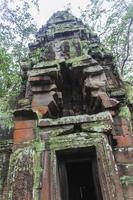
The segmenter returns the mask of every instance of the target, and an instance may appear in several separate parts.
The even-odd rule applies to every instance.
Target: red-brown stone
[[[49,110],[47,106],[37,106],[39,107],[34,107],[34,110],[38,112],[36,113],[38,113],[40,117],[42,117],[48,114],[49,112]]]
[[[130,185],[123,184],[123,191],[125,198],[125,200],[132,200],[133,198],[133,184],[128,184]]]
[[[36,122],[33,120],[25,120],[21,121],[14,121],[14,129],[25,129],[34,128],[36,126]]]
[[[101,98],[103,106],[106,108],[109,108],[116,107],[119,102],[116,100],[111,98],[105,93],[100,93],[99,96]]]
[[[43,164],[44,166],[42,180],[42,188],[40,198],[40,200],[50,200],[50,154],[47,150],[43,155],[43,159],[44,163]]]
[[[133,167],[128,164],[118,164],[118,168],[120,177],[123,176],[133,176]]]
[[[119,136],[113,136],[114,140],[115,138],[117,142],[117,147],[127,147],[133,145],[133,137],[129,135],[123,135]]]
[[[131,130],[129,122],[125,119],[123,118],[118,117],[114,119],[114,133],[112,134],[117,135],[131,135],[131,131],[130,128]]]
[[[52,82],[50,77],[46,76],[35,76],[31,77],[31,75],[28,80],[31,82],[34,82],[35,85],[35,81],[37,84],[38,82],[41,83],[42,82],[46,84],[50,84]]]
[[[13,138],[14,144],[17,144],[22,143],[28,141],[32,141],[30,140],[34,139],[35,136],[34,131],[32,128],[28,128],[30,129],[25,129],[15,130],[13,134]]]
[[[114,155],[117,163],[133,163],[133,149],[129,148],[130,149],[125,148],[124,150],[123,148],[121,149],[121,148],[116,151],[114,151]]]

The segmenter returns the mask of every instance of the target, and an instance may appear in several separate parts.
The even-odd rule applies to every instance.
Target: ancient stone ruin
[[[24,59],[22,63],[24,88],[22,92],[22,97],[19,101],[14,112],[14,125],[13,138],[8,134],[0,133],[0,199],[3,200],[101,200],[133,200],[133,140],[132,136],[133,100],[132,86],[121,81],[118,74],[114,58],[101,44],[96,34],[87,29],[80,19],[78,19],[67,11],[60,11],[55,13],[39,31],[36,36],[36,42],[29,45],[30,52],[28,58]]]

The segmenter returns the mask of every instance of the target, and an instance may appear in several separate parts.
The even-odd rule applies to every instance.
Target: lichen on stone
[[[122,106],[120,107],[119,116],[123,118],[129,120],[127,121],[131,121],[131,113],[127,105]]]

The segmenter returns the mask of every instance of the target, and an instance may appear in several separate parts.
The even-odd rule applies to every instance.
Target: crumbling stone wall
[[[0,127],[0,198],[1,200],[6,192],[7,194],[7,179],[9,166],[10,156],[12,152],[12,144],[13,146],[12,137],[12,130],[8,129],[4,129],[3,127]]]
[[[67,11],[59,11],[50,18],[45,26],[40,29],[36,36],[36,40],[33,44],[29,44],[30,53],[28,58],[24,59],[22,63],[23,75],[23,79],[26,83],[26,89],[24,97],[18,101],[17,109],[14,112],[14,121],[13,144],[9,147],[11,155],[5,158],[7,164],[10,158],[10,163],[4,170],[8,174],[1,185],[1,199],[18,200],[58,200],[62,199],[59,180],[57,154],[63,151],[88,148],[95,148],[103,200],[129,200],[133,198],[133,192],[132,188],[133,184],[133,149],[132,122],[133,98],[132,87],[130,84],[122,82],[119,77],[113,56],[103,47],[98,38],[94,33],[88,32],[81,20],[76,18]],[[5,144],[2,156],[7,152],[8,148]],[[1,175],[4,172],[0,171]],[[4,168],[4,161],[2,165]]]

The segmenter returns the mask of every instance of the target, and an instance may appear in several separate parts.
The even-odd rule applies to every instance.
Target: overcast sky
[[[70,2],[71,6],[71,9],[73,14],[78,17],[80,14],[79,9],[77,8],[81,7],[83,9],[86,7],[88,0],[39,0],[40,14],[35,14],[34,17],[37,22],[38,26],[39,27],[44,24],[46,23],[46,22],[53,13],[59,10],[64,10],[62,9],[67,8],[67,6]]]

